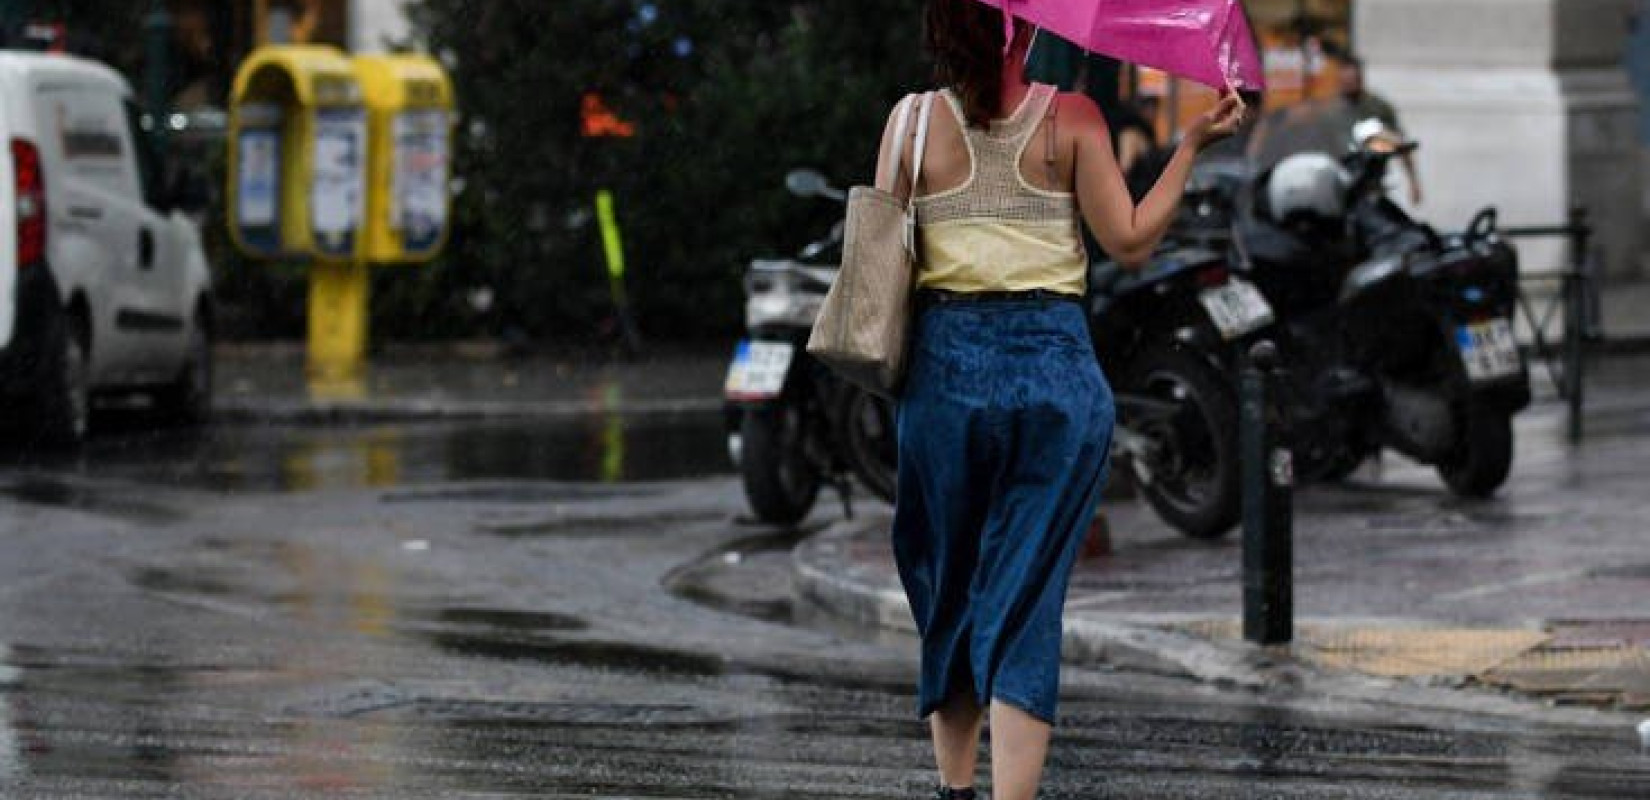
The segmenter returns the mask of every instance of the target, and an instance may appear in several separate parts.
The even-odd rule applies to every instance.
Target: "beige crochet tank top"
[[[992,122],[988,129],[969,128],[958,98],[949,90],[940,93],[962,127],[972,166],[970,178],[959,188],[915,198],[920,235],[919,286],[956,292],[1048,290],[1080,295],[1085,291],[1087,264],[1075,195],[1041,189],[1028,184],[1020,170],[1021,158],[1042,122],[1052,118],[1057,89],[1036,83],[1013,116]]]

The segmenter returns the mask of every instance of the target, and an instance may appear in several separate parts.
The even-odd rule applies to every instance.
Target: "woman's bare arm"
[[[1137,206],[1132,200],[1111,145],[1108,128],[1097,106],[1087,96],[1069,95],[1063,99],[1062,118],[1070,120],[1072,134],[1076,137],[1075,184],[1078,202],[1086,222],[1105,251],[1123,267],[1136,270],[1146,262],[1172,223],[1196,156],[1203,147],[1229,135],[1240,123],[1244,107],[1234,94],[1226,96],[1216,108],[1198,118],[1187,131],[1156,184]]]

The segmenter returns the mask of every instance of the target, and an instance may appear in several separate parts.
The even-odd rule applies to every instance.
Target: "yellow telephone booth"
[[[342,52],[327,46],[273,46],[256,49],[238,70],[231,100],[227,198],[231,235],[247,255],[271,259],[310,258],[333,262],[355,261],[366,207],[368,146],[366,110],[352,64]]]
[[[228,220],[233,242],[250,257],[272,260],[309,260],[309,370],[314,391],[332,397],[362,394],[368,319],[369,264],[423,262],[435,257],[447,240],[453,94],[448,76],[433,59],[410,55],[351,57],[329,46],[283,45],[255,49],[238,70],[232,95],[228,160]]]
[[[438,63],[427,56],[398,54],[359,56],[352,62],[368,108],[369,164],[367,215],[365,229],[365,259],[380,264],[424,262],[434,257],[447,241],[453,93],[446,73]]]

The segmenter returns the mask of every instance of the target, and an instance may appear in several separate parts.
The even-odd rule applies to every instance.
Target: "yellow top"
[[[1035,223],[979,220],[966,220],[922,226],[922,267],[918,277],[918,286],[954,292],[1015,291],[1042,289],[1081,296],[1086,290],[1087,259],[1081,239],[1066,222]]]
[[[1085,293],[1088,266],[1074,194],[1040,189],[1027,183],[1019,169],[1026,148],[1044,118],[1052,118],[1057,90],[1050,86],[1034,85],[1019,109],[1009,119],[994,121],[986,131],[967,127],[959,102],[949,91],[942,93],[964,132],[972,166],[970,178],[959,188],[915,198],[920,234],[918,286],[954,292],[1019,291],[1040,289],[1077,295]]]

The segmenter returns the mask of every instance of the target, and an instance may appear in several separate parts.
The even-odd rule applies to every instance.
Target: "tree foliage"
[[[842,212],[827,201],[791,198],[783,189],[783,175],[796,166],[813,166],[842,184],[866,181],[874,167],[876,137],[892,103],[923,80],[917,4],[895,0],[803,0],[775,3],[733,3],[719,0],[423,0],[410,6],[417,29],[454,75],[462,107],[455,172],[463,185],[455,203],[455,238],[440,264],[380,281],[379,329],[400,336],[514,332],[566,341],[599,336],[611,323],[612,307],[593,208],[594,194],[603,187],[615,192],[629,262],[628,289],[645,335],[655,340],[728,335],[741,323],[741,276],[750,258],[786,254],[821,234]],[[637,130],[633,138],[583,138],[580,102],[591,91]],[[496,304],[484,314],[465,298],[489,288]]]

